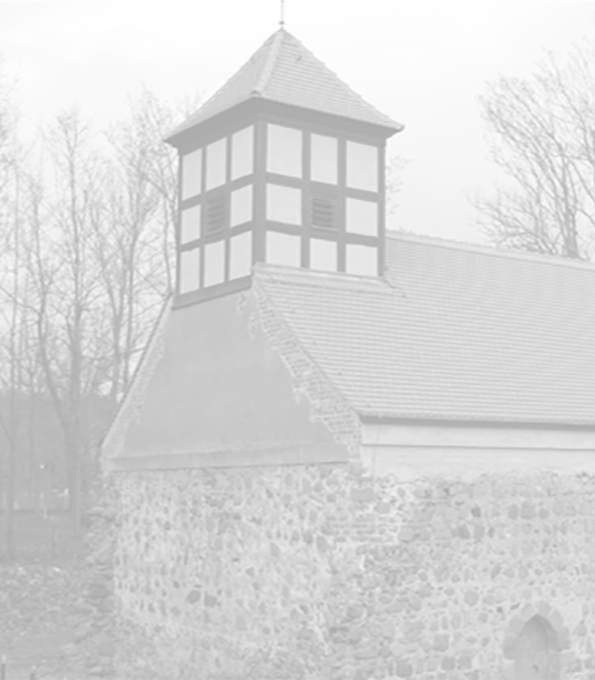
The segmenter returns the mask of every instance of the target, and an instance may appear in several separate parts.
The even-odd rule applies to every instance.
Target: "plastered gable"
[[[145,391],[142,410],[126,431],[121,458],[243,451],[256,453],[270,451],[279,455],[309,451],[338,460],[346,459],[346,448],[320,420],[320,408],[314,409],[309,395],[315,391],[304,387],[304,372],[313,375],[314,365],[303,366],[292,375],[284,358],[287,354],[287,335],[283,347],[277,346],[268,322],[267,331],[263,331],[262,316],[252,292],[211,300],[199,306],[176,309],[172,313],[162,341],[162,356],[156,364]],[[320,379],[316,385],[320,395],[324,380]]]

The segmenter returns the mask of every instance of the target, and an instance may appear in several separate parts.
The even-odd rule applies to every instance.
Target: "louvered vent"
[[[224,229],[226,221],[226,212],[225,195],[222,193],[208,198],[206,205],[206,226],[205,224],[206,234],[212,234],[220,231]]]
[[[311,218],[312,226],[325,229],[333,230],[337,228],[336,203],[336,197],[332,195],[323,193],[315,193],[312,195],[311,214]]]

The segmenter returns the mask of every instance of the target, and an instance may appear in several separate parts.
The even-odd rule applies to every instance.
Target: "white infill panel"
[[[206,161],[206,179],[205,186],[207,191],[224,184],[226,179],[226,158],[227,140],[224,138],[211,144],[206,147],[207,154]]]
[[[337,251],[337,243],[332,241],[321,239],[312,238],[310,241],[310,267],[312,270],[332,272],[336,272],[338,264]]]
[[[378,149],[374,146],[348,141],[347,146],[347,187],[376,192],[378,189]]]
[[[314,134],[311,135],[311,180],[336,185],[338,180],[338,142],[336,138]]]
[[[225,241],[221,240],[214,243],[207,244],[205,247],[204,262],[204,286],[209,287],[223,282],[225,277]]]
[[[266,219],[283,223],[301,225],[302,223],[302,193],[300,189],[268,183],[266,189]]]
[[[346,228],[347,232],[371,236],[378,236],[378,203],[373,201],[368,201],[351,198],[346,198]]]
[[[201,193],[202,169],[202,148],[182,156],[182,200],[190,198]]]
[[[284,266],[299,267],[301,263],[301,240],[300,236],[268,231],[266,235],[266,259],[267,263]]]
[[[251,184],[231,192],[231,203],[230,226],[236,226],[251,221],[253,217],[253,185]]]
[[[181,244],[185,244],[192,241],[197,240],[200,236],[201,206],[197,205],[182,211],[181,221],[180,240]]]
[[[252,263],[252,239],[253,237],[252,230],[232,237],[230,240],[230,280],[247,276],[251,273]]]
[[[200,248],[186,251],[181,251],[180,256],[180,277],[179,282],[180,290],[180,294],[182,294],[198,290],[200,277]]]
[[[234,180],[247,175],[252,174],[254,166],[254,126],[250,126],[232,135],[232,156],[231,179]]]
[[[283,126],[268,124],[267,129],[267,171],[274,173],[298,178],[302,176],[302,133],[300,130]]]
[[[378,275],[378,252],[376,247],[357,244],[347,244],[346,249],[346,272],[350,274],[374,277]]]

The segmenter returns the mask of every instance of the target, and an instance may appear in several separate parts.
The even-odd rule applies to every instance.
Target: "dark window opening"
[[[337,204],[336,197],[330,194],[316,192],[312,194],[311,213],[311,220],[312,226],[325,229],[334,230],[337,228]]]
[[[207,235],[221,231],[225,228],[227,213],[226,208],[225,193],[219,193],[219,194],[209,197],[206,202],[205,221],[205,232]]]

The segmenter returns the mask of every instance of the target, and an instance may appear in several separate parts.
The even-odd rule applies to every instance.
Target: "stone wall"
[[[428,680],[474,680],[510,677],[512,646],[519,629],[535,614],[540,614],[553,629],[561,678],[594,679],[595,587],[595,481],[589,477],[548,474],[481,476],[471,483],[433,478],[404,483],[392,476],[373,479],[347,464],[125,473],[118,473],[120,526],[115,561],[115,584],[119,605],[121,647],[116,661],[126,678],[324,679],[417,678]]]

